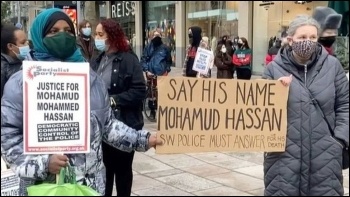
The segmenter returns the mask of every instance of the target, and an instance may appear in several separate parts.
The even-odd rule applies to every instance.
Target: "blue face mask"
[[[91,28],[82,28],[82,33],[86,36],[91,36]]]
[[[18,47],[19,51],[19,54],[18,54],[14,52],[19,60],[24,60],[27,56],[30,51],[30,49],[29,45],[26,46]]]
[[[101,51],[105,51],[106,49],[105,39],[95,39],[95,46],[97,49],[97,50]]]

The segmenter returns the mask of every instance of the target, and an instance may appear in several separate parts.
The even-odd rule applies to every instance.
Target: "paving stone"
[[[206,190],[205,190],[194,192],[193,193],[198,196],[252,196],[254,195],[244,192],[228,187],[222,186],[224,187],[219,187],[213,188]]]
[[[247,153],[228,152],[223,152],[228,155],[236,158],[239,159],[255,163],[261,165],[263,164],[264,157],[264,153],[262,152],[255,152],[251,153],[245,152]]]
[[[249,191],[246,192],[249,193],[255,196],[264,196],[264,188],[262,188],[258,189]]]
[[[209,180],[187,173],[183,173],[181,174],[173,175],[165,177],[157,178],[155,179],[162,182],[167,185],[170,185],[179,189],[183,190],[187,192],[191,192],[203,190],[213,188],[220,186],[219,184]]]
[[[165,184],[161,182],[151,178],[141,175],[135,175],[133,179],[133,183],[132,190],[134,194],[135,192],[135,191],[147,189],[155,187],[165,186],[163,185]]]
[[[220,162],[215,162],[211,164],[213,165],[227,169],[232,170],[240,168],[255,166],[259,165],[258,164],[243,160],[235,158],[234,158],[231,160]]]
[[[173,187],[166,185],[161,185],[163,186],[155,187],[154,187],[147,189],[135,191],[135,193],[139,195],[140,196],[193,196],[193,194],[189,193]]]
[[[205,177],[219,174],[231,172],[230,170],[226,169],[216,166],[208,164],[204,164],[204,165],[195,166],[186,168],[183,168],[181,169],[187,172],[201,177]]]
[[[171,154],[167,155],[156,155],[152,157],[163,162],[172,167],[180,169],[183,168],[195,166],[205,164],[205,162],[199,160],[184,154]]]
[[[264,187],[263,182],[263,180],[262,180],[245,175],[237,173],[238,172],[230,172],[232,173],[228,173],[217,175],[206,177],[208,179],[222,184],[229,187],[242,191],[249,191],[257,189]]]
[[[170,169],[172,170],[167,170],[155,172],[149,173],[144,174],[144,175],[149,177],[152,178],[157,178],[167,176],[183,173],[184,171],[177,169]]]
[[[237,172],[247,175],[260,179],[263,179],[264,178],[264,174],[263,167],[262,165],[256,165],[258,166],[253,166],[242,168],[235,169],[234,171]]]
[[[190,156],[205,162],[208,163],[224,162],[236,158],[229,156],[229,155],[217,152],[212,152],[210,153],[193,154],[191,155]]]
[[[162,171],[166,170],[170,170],[173,169],[172,167],[161,162],[157,160],[153,159],[147,159],[143,160],[138,160],[137,162],[133,162],[133,170],[141,174],[149,173],[154,172]]]

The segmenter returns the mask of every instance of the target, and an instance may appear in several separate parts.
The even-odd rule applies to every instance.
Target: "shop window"
[[[168,46],[172,54],[173,64],[175,64],[175,53],[176,49],[175,44],[175,1],[146,1],[144,4],[144,47],[150,42],[151,37],[150,32],[158,28],[162,31],[162,37],[163,43]]]
[[[264,60],[269,48],[274,39],[281,37],[281,33],[287,30],[290,22],[298,15],[302,14],[311,15],[315,7],[320,6],[327,6],[328,1],[316,1],[301,3],[296,3],[293,1],[274,1],[273,4],[267,6],[258,1],[253,3],[253,47],[252,45],[253,53],[253,72],[257,73],[259,74],[263,72],[265,64],[264,65]]]
[[[204,1],[192,2],[188,1],[186,4],[186,13],[187,17],[186,24],[186,32],[189,27],[194,26],[198,26],[202,28],[202,35],[209,37],[209,46],[214,50],[215,50],[217,42],[223,35],[228,35],[232,39],[233,37],[238,35],[238,22],[239,18],[238,9],[238,1]],[[186,35],[186,43],[188,43],[188,39]],[[204,7],[206,9],[200,9]]]

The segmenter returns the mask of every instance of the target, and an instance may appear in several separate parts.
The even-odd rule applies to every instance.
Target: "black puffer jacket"
[[[130,127],[140,131],[144,125],[144,121],[142,111],[142,106],[143,100],[146,96],[146,84],[142,69],[138,58],[135,53],[130,50],[129,52],[118,52],[114,54],[111,54],[110,59],[113,59],[112,63],[112,70],[104,71],[105,72],[111,72],[111,82],[110,87],[108,90],[109,96],[115,100],[117,109],[116,118],[118,119]],[[106,53],[101,53],[97,58],[92,64],[91,66],[94,71],[97,71],[100,65],[101,60]]]
[[[22,61],[12,58],[12,57],[5,54],[1,53],[1,98],[3,94],[4,87],[9,78],[15,73],[20,70],[21,70],[22,62]]]
[[[293,80],[290,86],[288,104],[288,121],[286,152],[282,153],[265,153],[264,168],[265,196],[338,196],[344,194],[343,186],[342,165],[342,149],[344,145],[349,145],[349,85],[344,71],[339,61],[328,53],[322,46],[318,45],[316,53],[307,67],[296,64],[292,57],[291,52],[288,48],[282,48],[276,57],[265,70],[263,78],[276,80],[283,76],[293,75]],[[308,88],[320,105],[334,129],[335,137],[332,137],[325,121],[312,103],[307,90]]]

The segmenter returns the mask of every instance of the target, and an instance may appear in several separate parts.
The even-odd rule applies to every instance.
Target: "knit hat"
[[[331,8],[327,7],[323,7],[317,6],[319,7],[316,7],[313,13],[312,17],[319,23],[321,28],[321,32],[322,32],[327,29],[339,29],[341,25],[342,17],[342,15],[336,12]]]

